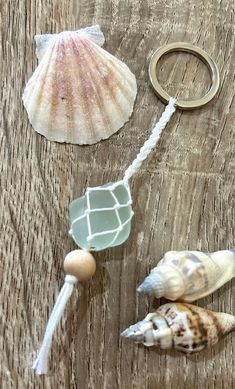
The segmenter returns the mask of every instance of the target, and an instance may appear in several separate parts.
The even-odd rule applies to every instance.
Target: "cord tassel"
[[[74,289],[74,285],[78,282],[84,282],[90,280],[95,272],[96,268],[96,263],[94,258],[89,252],[82,250],[74,250],[67,254],[64,261],[64,270],[66,275],[64,284],[58,296],[47,325],[43,341],[40,349],[36,359],[32,367],[38,375],[46,374],[48,370],[48,360],[49,354],[51,347],[53,335],[58,325],[64,311],[67,303]]]
[[[32,367],[38,375],[46,374],[48,369],[48,358],[51,347],[53,335],[58,325],[64,311],[67,303],[73,291],[74,285],[78,282],[78,278],[74,276],[70,275],[66,275],[64,284],[59,294],[52,312],[47,325],[43,341],[40,350],[36,359]]]

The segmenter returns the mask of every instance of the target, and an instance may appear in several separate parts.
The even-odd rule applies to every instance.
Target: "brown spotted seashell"
[[[92,144],[109,137],[121,128],[131,115],[137,91],[136,81],[135,77],[124,63],[116,58],[100,47],[104,42],[103,34],[98,25],[75,31],[66,31],[59,34],[48,34],[35,37],[37,47],[36,53],[39,60],[39,64],[26,86],[23,95],[23,102],[28,114],[29,119],[34,129],[52,141],[80,144]]]
[[[121,336],[132,339],[136,342],[142,343],[146,346],[158,346],[162,349],[167,349],[174,348],[185,353],[192,353],[200,351],[205,348],[216,344],[223,335],[235,330],[235,316],[224,313],[213,312],[194,305],[183,303],[168,303],[159,307],[154,313],[150,313],[141,321],[131,326],[122,333]]]
[[[142,284],[138,287],[137,291],[141,293],[152,295],[158,298],[163,297],[173,301],[178,300],[192,302],[212,293],[234,277],[235,277],[235,250],[223,250],[211,253],[205,253],[198,251],[171,251],[167,252],[157,266],[151,270],[150,274],[146,277]]]

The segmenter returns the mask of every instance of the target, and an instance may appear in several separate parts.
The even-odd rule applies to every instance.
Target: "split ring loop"
[[[157,95],[163,102],[168,103],[171,96],[162,88],[158,80],[157,76],[156,67],[158,62],[162,56],[168,53],[177,51],[186,52],[190,53],[198,57],[207,67],[210,73],[211,79],[211,86],[208,92],[201,98],[193,100],[176,100],[176,107],[183,110],[188,110],[197,108],[203,106],[213,99],[218,91],[220,83],[220,79],[218,67],[209,55],[205,51],[198,47],[188,43],[182,42],[177,42],[175,43],[169,44],[158,49],[154,52],[150,61],[149,68],[149,74],[150,80],[154,90]]]

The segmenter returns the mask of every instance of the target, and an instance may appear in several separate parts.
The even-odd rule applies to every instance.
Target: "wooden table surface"
[[[168,352],[145,348],[120,339],[119,333],[165,300],[152,302],[136,293],[136,287],[167,250],[195,249],[211,251],[235,246],[235,229],[234,174],[235,163],[234,146],[235,139],[234,68],[234,2],[230,0],[162,0],[120,0],[80,0],[75,1],[41,0],[1,0],[2,43],[1,48],[2,103],[1,128],[1,205],[0,209],[1,233],[1,388],[46,388],[139,389],[178,388],[223,389],[235,387],[235,339],[232,333],[212,349],[205,350],[197,355],[185,356],[175,351]],[[73,198],[83,193],[87,185],[93,186],[118,179],[137,153],[164,107],[150,87],[147,71],[147,66],[151,52],[160,46],[173,41],[191,42],[206,50],[218,64],[221,76],[221,87],[217,98],[204,108],[189,112],[177,112],[164,132],[159,144],[131,182],[135,215],[129,240],[122,246],[101,252],[96,255],[98,268],[95,276],[87,286],[76,288],[54,339],[50,362],[50,371],[46,377],[37,377],[30,367],[40,343],[49,314],[63,282],[63,260],[65,255],[76,247],[69,235],[68,205]],[[138,93],[132,117],[122,129],[108,140],[92,146],[81,146],[52,143],[33,131],[21,101],[23,88],[36,66],[34,35],[75,29],[98,23],[106,36],[105,48],[128,64],[137,77]],[[159,64],[159,78],[166,89],[172,94],[178,92],[185,97],[200,96],[207,90],[210,80],[206,67],[190,54],[171,54]],[[199,306],[235,314],[234,286],[232,280],[212,295],[199,301]]]

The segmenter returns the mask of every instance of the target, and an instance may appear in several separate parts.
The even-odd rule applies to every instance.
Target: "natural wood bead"
[[[78,278],[79,281],[87,281],[92,277],[95,272],[96,268],[96,263],[94,257],[89,252],[82,250],[77,249],[77,250],[72,251],[66,255],[64,262],[64,269],[66,274],[68,275],[72,275]]]

